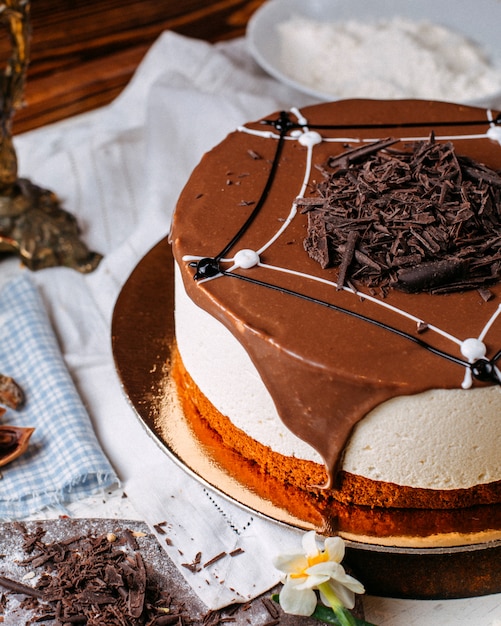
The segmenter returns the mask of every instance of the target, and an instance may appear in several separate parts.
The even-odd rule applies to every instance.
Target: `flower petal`
[[[307,575],[320,575],[327,576],[330,578],[336,578],[339,576],[344,576],[345,574],[344,568],[339,564],[335,562],[329,561],[317,563],[307,568],[304,572]]]
[[[336,575],[331,577],[331,580],[335,581],[340,584],[348,588],[355,593],[362,594],[366,592],[362,584],[356,579],[350,575],[346,573],[343,567],[340,564]]]
[[[365,593],[365,589],[362,583],[361,584],[358,580],[351,576],[346,574],[346,578],[342,582],[342,584],[352,590],[354,593],[361,594]]]
[[[314,611],[317,604],[317,597],[314,591],[310,589],[301,590],[294,586],[286,583],[280,592],[279,597],[280,604],[284,612],[295,615],[310,616]]]
[[[319,552],[319,550],[316,541],[316,531],[309,531],[303,535],[302,542],[302,546],[304,551],[307,556],[316,556]]]
[[[344,540],[339,537],[330,537],[325,540],[325,549],[329,556],[329,560],[341,563],[345,555],[345,545]]]
[[[340,601],[347,609],[353,609],[355,605],[355,596],[354,592],[349,589],[336,581],[330,581],[329,586]],[[322,602],[329,605],[328,601],[326,602],[322,597]]]
[[[321,584],[327,582],[332,579],[327,575],[308,575],[303,578],[298,586],[296,587],[301,588],[317,588]]]
[[[308,562],[306,557],[302,554],[287,554],[283,555],[279,555],[275,557],[273,563],[276,568],[283,572],[287,574],[295,573],[299,574],[303,572],[308,566]]]

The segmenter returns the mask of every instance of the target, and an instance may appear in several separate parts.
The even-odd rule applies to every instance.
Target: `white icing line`
[[[289,214],[285,221],[281,227],[271,239],[256,252],[260,255],[274,243],[288,227],[296,215],[297,213],[297,206],[295,201],[292,206]]]
[[[290,112],[294,114],[296,117],[298,121],[298,123],[304,126],[307,126],[307,118],[303,116],[303,115],[300,110],[296,107],[291,107]]]
[[[493,313],[491,317],[486,324],[483,329],[478,338],[479,340],[483,341],[487,333],[490,329],[494,322],[501,312],[501,303]]]
[[[418,324],[426,324],[428,330],[432,331],[446,338],[457,345],[461,345],[462,341],[454,336],[433,325],[429,324],[420,318],[404,310],[394,306],[385,301],[377,299],[369,294],[353,289],[349,287],[343,286],[342,290],[357,296],[389,310]],[[259,266],[270,270],[289,274],[319,282],[337,289],[338,287],[336,282],[325,279],[294,270],[271,265],[259,262]]]
[[[354,136],[326,137],[323,136],[323,141],[327,143],[375,143],[381,139],[375,138],[362,138]],[[489,138],[488,131],[485,133],[458,135],[435,135],[435,139],[444,141],[457,140],[469,140]],[[265,139],[280,139],[280,135],[271,131],[262,131],[241,126],[237,129],[248,134],[261,137]],[[422,141],[429,139],[429,135],[419,135],[413,136],[398,137],[399,141],[403,142]],[[298,138],[290,135],[282,137],[285,140],[295,140]],[[496,125],[494,128],[498,128]]]

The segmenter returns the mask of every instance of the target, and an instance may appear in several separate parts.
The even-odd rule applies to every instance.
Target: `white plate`
[[[468,37],[479,45],[487,55],[491,62],[501,68],[501,0],[269,0],[254,13],[249,22],[247,30],[247,40],[250,51],[257,62],[265,71],[282,82],[314,97],[323,100],[337,100],[336,94],[319,91],[286,74],[280,63],[280,37],[278,33],[278,26],[295,15],[318,21],[328,22],[365,19],[369,20],[388,19],[396,16],[416,20],[428,20]],[[467,101],[467,104],[497,107],[501,104],[501,92],[496,92],[484,97]]]

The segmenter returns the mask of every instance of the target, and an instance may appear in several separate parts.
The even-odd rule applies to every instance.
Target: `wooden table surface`
[[[188,36],[216,41],[243,35],[250,16],[265,0],[31,0],[32,29],[31,58],[25,92],[25,106],[16,113],[14,120],[14,134],[19,133],[106,105],[122,91],[150,46],[163,31],[169,29]],[[8,36],[5,32],[3,39],[5,44]]]

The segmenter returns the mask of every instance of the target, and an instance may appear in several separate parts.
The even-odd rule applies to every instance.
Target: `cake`
[[[174,214],[170,236],[175,262],[175,340],[171,371],[189,428],[235,473],[280,506],[317,524],[317,514],[332,527],[347,524],[351,532],[391,534],[402,520],[418,534],[485,530],[485,524],[498,530],[501,495],[501,359],[501,284],[501,128],[497,111],[440,102],[410,100],[380,101],[354,99],[277,112],[235,130],[202,158],[183,190]],[[385,520],[386,530],[379,528],[377,519]]]

